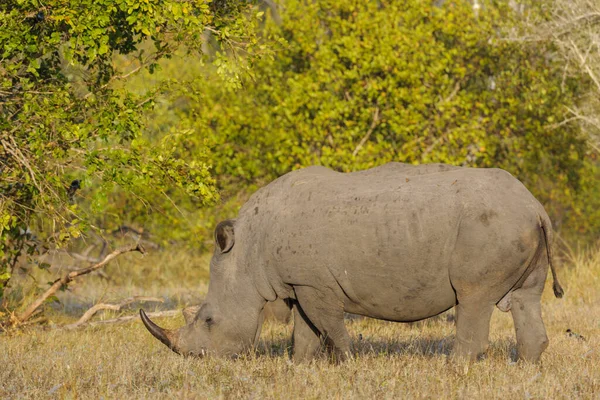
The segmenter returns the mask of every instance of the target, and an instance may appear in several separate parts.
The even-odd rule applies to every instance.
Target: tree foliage
[[[464,166],[505,168],[524,182],[548,209],[561,232],[600,233],[599,172],[580,125],[568,123],[589,94],[590,75],[570,73],[559,56],[562,47],[548,37],[535,41],[511,40],[526,21],[548,19],[542,6],[517,9],[504,2],[482,1],[478,10],[468,1],[395,1],[357,2],[352,0],[286,1],[273,8],[262,6],[262,12],[243,1],[63,1],[11,0],[0,5],[0,174],[0,286],[8,280],[17,255],[29,247],[29,231],[51,245],[64,245],[88,227],[109,229],[125,222],[147,228],[167,241],[178,240],[200,249],[209,238],[216,219],[233,215],[241,203],[258,187],[291,170],[316,163],[342,171],[354,171],[393,161],[412,163],[441,162]]]
[[[203,63],[203,47],[212,42],[220,51],[217,56],[220,74],[229,86],[239,86],[239,73],[261,52],[260,39],[255,33],[260,16],[247,1],[114,0],[8,0],[0,3],[0,214],[0,298],[19,254],[30,244],[30,233],[35,232],[38,240],[47,245],[65,245],[71,238],[78,237],[85,228],[98,222],[112,193],[118,191],[143,203],[147,213],[157,212],[154,199],[171,195],[193,199],[197,205],[208,205],[219,198],[205,158],[201,157],[183,159],[176,156],[172,140],[167,135],[151,145],[143,135],[144,115],[152,109],[156,98],[163,89],[159,86],[139,94],[126,90],[122,83],[140,71],[154,72],[160,60],[183,50]],[[246,62],[229,63],[223,49],[244,52]],[[75,199],[82,192],[86,207],[81,207]]]
[[[588,0],[554,0],[547,5],[549,11],[545,18],[536,20],[531,24],[528,39],[539,40],[551,40],[556,46],[558,55],[562,58],[566,73],[579,77],[587,83],[585,93],[580,102],[569,109],[570,116],[569,121],[579,123],[584,130],[589,136],[596,151],[600,152],[600,119],[599,115],[600,107],[600,37],[598,33],[600,26],[600,2]]]
[[[586,136],[592,151],[586,162],[593,173],[583,179],[585,188],[575,195],[577,199],[571,210],[563,210],[564,214],[570,211],[586,222],[573,223],[573,218],[570,219],[575,229],[581,232],[587,231],[593,239],[597,239],[599,231],[597,227],[600,220],[600,163],[599,157],[600,151],[600,38],[598,34],[600,27],[600,2],[588,0],[554,0],[543,5],[547,12],[530,20],[520,38],[535,43],[542,41],[552,42],[556,51],[551,55],[557,58],[562,65],[564,75],[579,81],[582,92],[577,101],[571,104],[565,104],[567,115],[559,124],[568,124],[577,126]]]
[[[588,147],[577,126],[561,123],[569,117],[568,107],[579,100],[583,92],[580,78],[565,75],[562,63],[553,55],[557,50],[550,41],[527,42],[507,40],[525,16],[501,2],[487,2],[476,14],[468,1],[427,2],[413,1],[354,2],[349,0],[308,2],[291,0],[284,3],[277,18],[269,18],[264,31],[284,37],[290,45],[254,65],[254,78],[239,92],[229,91],[213,79],[192,79],[186,92],[176,91],[178,107],[161,108],[155,118],[160,124],[194,131],[180,157],[193,158],[196,150],[209,147],[217,183],[225,198],[231,198],[223,213],[232,213],[242,197],[257,186],[303,165],[322,164],[343,172],[364,169],[390,161],[413,163],[439,162],[476,167],[502,167],[519,177],[549,209],[558,227],[585,232],[599,232],[600,218],[586,219],[586,212],[598,201],[589,203],[589,189],[596,184]],[[212,223],[214,211],[196,213],[194,220],[203,225]]]

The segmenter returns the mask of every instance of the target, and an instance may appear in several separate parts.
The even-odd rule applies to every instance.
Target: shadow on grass
[[[432,338],[423,338],[417,337],[409,340],[403,341],[391,339],[383,339],[369,337],[353,342],[354,350],[357,356],[366,355],[414,355],[431,357],[439,355],[449,355],[452,349],[454,340],[454,337]]]
[[[455,336],[447,337],[425,338],[415,338],[405,341],[375,338],[371,337],[353,340],[352,344],[353,352],[356,357],[381,356],[391,356],[395,355],[408,357],[413,356],[430,358],[437,357],[441,355],[450,356],[454,344]],[[279,339],[272,341],[261,341],[256,354],[260,357],[265,357],[274,358],[287,356],[291,357],[292,349],[292,344],[290,339]],[[512,361],[517,361],[516,343],[509,338],[490,342],[490,346],[483,358],[509,359]],[[325,353],[322,349],[321,353]]]

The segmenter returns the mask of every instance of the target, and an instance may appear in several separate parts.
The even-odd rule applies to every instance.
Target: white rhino
[[[209,289],[206,300],[191,322],[178,330],[165,330],[156,325],[141,311],[142,320],[151,333],[177,353],[188,355],[233,355],[252,347],[259,336],[265,302],[283,298],[294,307],[293,357],[300,360],[313,358],[323,339],[340,359],[351,354],[351,341],[344,324],[344,312],[393,321],[405,322],[426,319],[456,306],[456,340],[453,351],[456,357],[473,359],[486,350],[493,306],[511,312],[515,323],[519,358],[536,362],[548,344],[540,308],[540,301],[549,265],[553,272],[555,296],[561,297],[563,292],[552,264],[551,242],[553,234],[550,221],[543,207],[519,181],[504,170],[463,168],[439,164],[415,166],[397,163],[390,163],[373,169],[350,173],[339,173],[323,167],[311,167],[286,174],[255,193],[240,211],[237,219],[222,222],[216,228]]]

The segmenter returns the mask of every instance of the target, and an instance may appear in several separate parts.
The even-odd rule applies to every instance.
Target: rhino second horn
[[[164,329],[160,327],[150,320],[150,319],[146,314],[143,309],[140,309],[140,316],[145,326],[150,333],[156,338],[168,347],[175,352],[179,354],[179,352],[176,348],[172,340],[173,336],[173,332],[169,330]]]

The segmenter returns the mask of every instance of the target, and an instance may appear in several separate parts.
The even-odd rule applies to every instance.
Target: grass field
[[[260,345],[255,353],[236,360],[183,358],[171,352],[151,336],[138,321],[126,324],[81,329],[74,331],[36,328],[0,336],[0,398],[189,398],[274,398],[278,399],[303,398],[466,398],[600,399],[600,252],[590,252],[561,263],[559,274],[567,293],[564,299],[554,299],[549,284],[544,294],[543,311],[550,343],[539,366],[514,362],[515,342],[511,316],[496,310],[492,319],[491,346],[484,360],[471,364],[456,364],[449,362],[447,355],[452,348],[454,337],[453,311],[433,319],[411,324],[398,324],[363,318],[348,319],[347,323],[357,354],[354,360],[336,366],[323,359],[312,363],[296,365],[288,359],[291,326],[268,322],[264,327]],[[109,267],[108,274],[116,281],[110,282],[93,277],[60,296],[61,304],[48,312],[55,324],[76,320],[89,305],[99,301],[117,300],[132,295],[164,296],[169,299],[161,308],[181,307],[198,301],[206,293],[207,259],[181,255],[174,258],[157,254],[144,257],[128,255]],[[165,328],[183,325],[183,317],[158,320]],[[566,334],[567,328],[579,335]],[[115,317],[108,312],[103,318]]]

